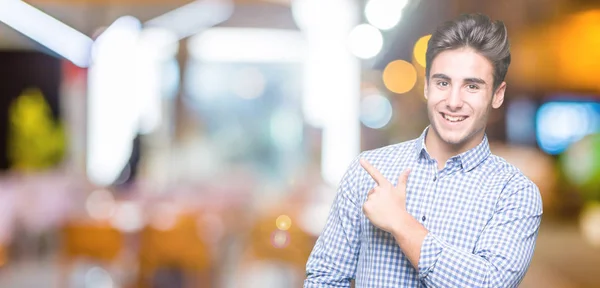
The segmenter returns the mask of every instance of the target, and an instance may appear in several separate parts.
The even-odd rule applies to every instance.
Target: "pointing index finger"
[[[374,167],[367,161],[366,160],[361,158],[360,161],[361,166],[366,170],[375,181],[378,185],[381,185],[388,182],[386,178]]]

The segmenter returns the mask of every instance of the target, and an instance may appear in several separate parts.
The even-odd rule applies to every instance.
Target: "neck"
[[[474,148],[483,140],[484,134],[484,130],[483,130],[472,135],[464,143],[456,144],[457,145],[450,144],[442,140],[437,131],[430,126],[429,130],[425,138],[425,145],[430,156],[437,161],[438,165],[438,169],[443,169],[448,159],[455,156]]]

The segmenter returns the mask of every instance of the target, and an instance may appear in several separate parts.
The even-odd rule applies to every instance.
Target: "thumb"
[[[398,182],[396,186],[399,187],[405,187],[407,183],[408,177],[411,171],[410,168],[407,168],[399,175]]]

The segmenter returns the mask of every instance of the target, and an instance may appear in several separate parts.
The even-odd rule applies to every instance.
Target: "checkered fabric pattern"
[[[341,182],[326,225],[313,250],[306,266],[308,274],[303,287],[350,287],[350,279],[355,279],[355,287],[516,287],[523,278],[532,257],[542,214],[542,200],[537,186],[513,166],[490,152],[487,136],[477,147],[447,160],[444,170],[438,170],[436,161],[429,156],[424,144],[428,127],[418,139],[364,152],[352,162]],[[377,185],[357,161],[361,157],[366,159],[386,177],[395,186],[399,175],[405,168],[411,168],[407,186],[407,211],[429,231],[422,245],[418,269],[414,268],[403,253],[392,235],[377,228],[369,222],[361,210],[368,191]]]

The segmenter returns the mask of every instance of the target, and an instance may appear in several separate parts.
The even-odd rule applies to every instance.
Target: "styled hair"
[[[502,21],[492,21],[488,16],[481,14],[464,14],[455,19],[444,23],[438,27],[429,40],[426,53],[426,77],[428,82],[432,63],[436,56],[440,53],[447,50],[453,50],[467,47],[472,49],[490,61],[493,67],[493,84],[494,91],[504,81],[511,59],[507,29]]]

